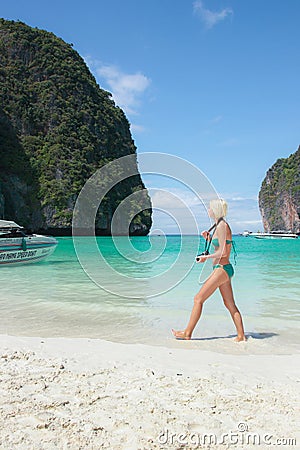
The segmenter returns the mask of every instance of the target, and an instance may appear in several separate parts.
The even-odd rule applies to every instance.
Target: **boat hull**
[[[44,236],[35,235],[31,236],[27,236],[23,238],[0,238],[0,265],[7,265],[37,262],[46,258],[52,254],[57,246],[58,242],[55,238]]]
[[[253,236],[257,239],[266,239],[277,240],[296,239],[299,237],[297,236]]]
[[[258,233],[256,234],[252,233],[254,234],[249,234],[249,236],[254,237],[256,238],[254,239],[281,239],[279,240],[286,239],[296,239],[299,237],[296,235],[290,235],[282,236],[274,234],[268,234]]]
[[[267,233],[259,233],[261,232],[256,233],[245,231],[243,234],[243,236],[248,237],[253,237],[257,239],[274,239],[278,240],[278,239],[282,240],[283,239],[296,239],[298,238],[298,234],[288,233],[273,232]]]

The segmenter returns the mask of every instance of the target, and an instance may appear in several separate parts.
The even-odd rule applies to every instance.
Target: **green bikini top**
[[[219,242],[218,238],[213,238],[215,239],[211,239],[213,240],[211,241],[214,246],[217,247],[219,246]],[[231,240],[226,240],[226,244],[231,244],[234,242]]]

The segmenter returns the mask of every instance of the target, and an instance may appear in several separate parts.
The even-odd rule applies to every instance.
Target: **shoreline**
[[[273,354],[269,355],[263,354],[246,353],[242,350],[247,349],[248,341],[237,343],[230,340],[232,347],[242,351],[241,353],[221,353],[217,351],[199,348],[187,348],[193,340],[189,341],[173,340],[182,343],[183,348],[152,345],[141,343],[123,343],[95,338],[16,336],[2,334],[0,338],[0,349],[1,355],[7,351],[12,351],[15,347],[16,351],[32,352],[37,356],[43,358],[56,358],[69,359],[70,367],[74,370],[79,369],[84,360],[86,370],[95,370],[98,366],[109,368],[117,362],[123,364],[128,363],[141,365],[146,368],[151,364],[165,375],[173,375],[179,366],[182,368],[181,373],[187,376],[192,376],[196,368],[201,374],[204,369],[202,360],[193,359],[200,354],[204,357],[205,364],[212,365],[216,363],[230,366],[236,362],[238,357],[243,370],[247,370],[255,376],[272,376],[272,379],[283,380],[286,375],[296,375],[300,373],[300,353],[286,354]],[[251,360],[259,364],[254,367]],[[193,363],[193,369],[188,365]],[[295,358],[299,364],[295,364]],[[280,359],[282,364],[278,365]]]
[[[120,316],[116,317],[107,316],[107,320],[100,323],[96,323],[89,327],[87,322],[80,326],[78,321],[74,324],[69,316],[70,325],[69,329],[64,328],[64,334],[60,333],[62,329],[67,326],[67,316],[64,312],[62,323],[56,321],[50,330],[50,322],[46,325],[43,320],[37,323],[43,325],[35,329],[36,324],[32,321],[32,329],[27,325],[22,324],[21,317],[14,318],[14,326],[9,325],[3,326],[0,330],[0,335],[3,339],[8,336],[23,339],[48,339],[69,340],[73,339],[117,344],[140,345],[152,347],[193,351],[205,351],[220,354],[237,356],[242,355],[300,355],[300,346],[298,340],[299,329],[298,322],[290,322],[292,326],[280,329],[281,322],[275,322],[271,325],[265,325],[247,317],[245,321],[248,326],[245,330],[246,342],[242,342],[237,345],[234,341],[236,334],[230,321],[222,322],[222,318],[206,317],[193,335],[192,339],[187,341],[174,338],[171,329],[172,323],[166,321],[159,324],[143,323],[143,326],[133,315],[130,321],[121,321]],[[174,319],[175,326],[180,327],[179,319]],[[108,322],[114,320],[113,325]],[[63,315],[60,309],[59,314]]]
[[[1,335],[0,344],[1,375],[0,379],[1,401],[0,405],[1,415],[0,448],[29,449],[92,449],[96,448],[139,449],[178,448],[177,438],[179,433],[213,433],[218,437],[227,432],[238,430],[242,422],[250,433],[268,433],[277,438],[295,438],[299,444],[298,419],[300,358],[298,354],[283,355],[223,354],[207,350],[150,346],[146,344],[122,344],[98,339],[22,337]],[[168,433],[175,433],[174,442],[162,442],[168,438]],[[229,448],[218,441],[211,448]],[[230,448],[250,448],[240,443]],[[248,342],[231,345],[243,346]],[[191,444],[184,448],[197,448]],[[284,448],[297,448],[292,445]]]

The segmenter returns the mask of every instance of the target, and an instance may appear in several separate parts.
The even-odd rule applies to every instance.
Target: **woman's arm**
[[[227,225],[225,221],[221,221],[218,226],[218,235],[219,245],[218,250],[211,254],[201,257],[200,262],[204,262],[205,260],[210,258],[215,259],[220,259],[223,257],[227,257],[228,255],[228,251],[226,245],[226,237]]]

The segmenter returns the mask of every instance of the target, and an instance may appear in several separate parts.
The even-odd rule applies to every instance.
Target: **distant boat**
[[[289,231],[281,230],[277,230],[279,231],[272,231],[268,233],[266,232],[258,232],[256,233],[248,231],[244,231],[242,234],[246,237],[250,236],[259,239],[297,239],[298,235]]]
[[[0,220],[0,265],[2,265],[37,262],[47,257],[53,253],[59,243],[54,237],[35,234],[27,234],[24,229],[24,228],[12,221]]]

